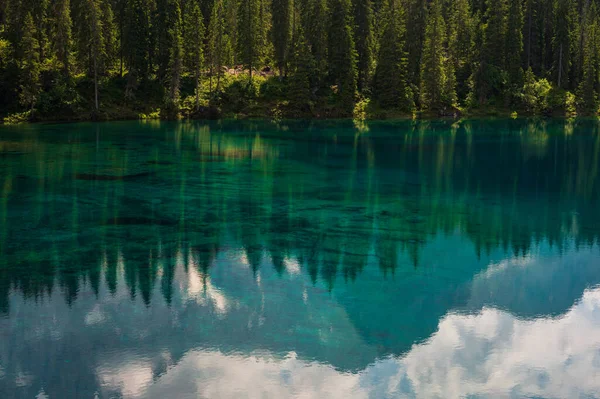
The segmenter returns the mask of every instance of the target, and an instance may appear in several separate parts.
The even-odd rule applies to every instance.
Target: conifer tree
[[[588,15],[587,13],[585,46],[583,50],[583,75],[579,90],[579,94],[582,111],[587,114],[594,114],[598,112],[598,95],[600,87],[599,77],[600,69],[600,29],[595,4],[590,7]]]
[[[523,86],[522,53],[523,55],[523,10],[521,0],[509,0],[508,9],[506,41],[505,47],[506,55],[505,67],[508,73],[508,81],[514,91]]]
[[[225,18],[225,13],[223,0],[215,0],[212,10],[208,32],[209,32],[209,57],[211,84],[211,91],[212,89],[212,77],[216,74],[217,81],[216,86],[216,90],[219,91],[221,78],[223,74],[222,68],[227,59],[227,53],[230,48],[229,38],[226,33]]]
[[[104,74],[109,69],[114,66],[117,58],[117,28],[115,22],[114,14],[112,6],[109,0],[101,0],[100,8],[101,8],[102,33],[104,48],[104,57],[101,68]]]
[[[198,2],[193,1],[185,15],[184,44],[184,49],[187,69],[194,77],[195,84],[196,110],[199,106],[200,92],[200,73],[204,63],[204,40],[205,34],[204,19]]]
[[[70,69],[71,65],[70,61],[71,57],[72,37],[72,23],[70,11],[70,0],[57,0],[55,7],[55,21],[52,41],[54,50],[56,57],[60,64],[65,78],[70,77]]]
[[[324,78],[328,73],[328,17],[327,0],[307,0],[303,13],[302,23],[307,40],[310,46],[317,70],[317,86],[322,85]]]
[[[371,0],[354,0],[354,19],[355,25],[354,36],[356,44],[357,58],[357,69],[358,73],[357,82],[358,90],[363,91],[368,85],[372,71],[373,65],[374,35],[373,37],[373,14]]]
[[[241,62],[247,70],[252,81],[252,69],[256,67],[260,50],[260,0],[241,0],[238,12],[238,26],[237,49]]]
[[[403,8],[396,4],[399,0],[384,0],[381,13],[382,31],[373,82],[373,96],[383,108],[394,108],[409,111],[412,107],[411,101],[412,96],[407,86],[407,54],[405,50],[406,33],[405,28],[405,16]]]
[[[420,85],[420,78],[421,60],[425,34],[427,10],[427,0],[406,0],[407,4],[407,11],[406,30],[407,34],[406,45],[408,53],[408,83],[418,89]],[[396,7],[400,7],[399,3]]]
[[[95,110],[99,111],[98,84],[98,73],[99,65],[105,57],[105,51],[103,33],[103,28],[101,20],[102,12],[100,7],[99,0],[84,0],[84,7],[83,11],[85,16],[84,22],[85,30],[80,32],[79,40],[82,44],[80,46],[80,51],[85,54],[85,57],[89,59],[94,81],[94,98]]]
[[[350,0],[331,0],[329,9],[330,13],[330,24],[328,40],[329,47],[328,51],[329,61],[329,74],[332,84],[337,86],[341,107],[344,111],[349,113],[353,108],[357,85],[356,54],[351,24],[350,4]]]
[[[22,43],[23,47],[23,56],[21,66],[21,102],[24,106],[28,106],[32,111],[40,93],[40,63],[39,44],[36,35],[36,29],[32,15],[29,12],[25,17],[24,21]]]
[[[574,44],[575,38],[575,26],[577,17],[575,3],[568,0],[554,0],[554,24],[553,47],[554,60],[553,71],[554,81],[559,88],[567,89],[569,86],[569,81],[571,74],[572,61],[575,54],[575,48]]]
[[[507,7],[506,0],[487,0],[485,17],[486,23],[480,25],[479,32],[482,43],[476,47],[480,47],[478,64],[473,73],[471,85],[473,102],[484,104],[493,97],[498,96],[504,91],[504,76],[507,21]]]
[[[293,0],[273,0],[272,5],[272,38],[276,64],[279,69],[281,75],[283,75],[288,61],[290,41],[291,37],[291,23],[292,11],[291,4]]]
[[[166,115],[170,118],[176,118],[179,113],[180,85],[183,63],[183,50],[182,29],[181,12],[179,0],[169,0],[167,6],[167,15],[166,19],[168,28],[169,50],[169,60],[166,75],[166,86],[168,89],[165,101],[166,111]]]
[[[442,13],[442,5],[440,0],[434,0],[431,4],[428,16],[422,60],[420,97],[422,107],[429,109],[437,109],[446,105],[454,105],[452,104],[446,104],[451,101],[448,97],[453,99],[454,95],[451,93],[445,93],[446,90],[455,91],[447,86],[447,79],[445,66],[447,62],[445,57],[446,51],[444,44],[446,40],[446,28]]]
[[[310,106],[311,98],[311,87],[310,76],[314,73],[315,65],[311,52],[302,27],[300,27],[295,35],[294,45],[290,65],[290,70],[291,74],[289,86],[289,95],[290,99],[295,105],[301,109],[305,109]]]
[[[127,12],[128,21],[125,33],[124,42],[124,51],[127,57],[128,73],[128,82],[126,96],[132,96],[135,89],[140,81],[147,79],[149,74],[150,28],[150,14],[144,0],[129,0]]]
[[[456,85],[457,98],[463,99],[466,98],[468,91],[468,80],[472,72],[474,37],[474,28],[476,24],[475,18],[471,15],[471,9],[469,4],[469,0],[456,0],[450,2],[450,13],[448,25],[448,53],[450,66],[454,71]]]

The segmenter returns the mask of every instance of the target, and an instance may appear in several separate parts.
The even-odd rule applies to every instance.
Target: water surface
[[[600,125],[595,121],[476,120],[457,122],[382,122],[356,125],[351,122],[238,122],[190,123],[138,122],[0,127],[0,398],[232,398],[561,397],[600,397],[600,177]]]

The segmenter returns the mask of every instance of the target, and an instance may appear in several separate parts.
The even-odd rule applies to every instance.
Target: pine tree
[[[132,96],[135,89],[141,80],[147,80],[149,75],[150,43],[150,14],[144,0],[129,0],[127,12],[128,21],[126,28],[123,47],[127,58],[128,72],[128,82],[126,96]]]
[[[407,11],[406,30],[407,34],[406,45],[408,53],[408,83],[416,88],[420,88],[420,78],[421,60],[425,34],[427,10],[427,0],[406,0],[407,4]],[[398,8],[400,5],[396,5]]]
[[[412,108],[412,95],[407,86],[407,54],[405,50],[406,33],[405,28],[405,16],[403,8],[397,5],[398,0],[384,0],[382,7],[382,31],[373,82],[373,95],[382,108],[395,108],[408,111]]]
[[[304,31],[311,49],[317,70],[317,75],[315,79],[317,87],[321,86],[324,81],[324,77],[327,76],[329,67],[328,62],[328,17],[327,0],[306,0],[307,4],[303,10],[302,24]]]
[[[440,0],[434,0],[431,4],[428,16],[422,60],[420,97],[422,107],[429,109],[438,109],[444,106],[454,104],[447,104],[450,100],[445,97],[454,97],[451,93],[445,94],[446,90],[454,91],[454,88],[448,88],[447,85],[445,49],[444,44],[446,40],[446,28],[442,13],[442,5]]]
[[[168,89],[165,101],[166,111],[166,115],[170,118],[176,118],[179,113],[180,89],[180,85],[183,63],[183,50],[182,29],[181,12],[179,0],[169,0],[167,6],[167,17],[166,19],[168,28],[169,50],[169,61],[166,73],[166,86]]]
[[[117,28],[115,23],[114,14],[110,1],[106,0],[101,0],[100,9],[101,7],[102,33],[104,48],[104,58],[101,66],[101,70],[106,73],[108,69],[114,67],[117,57]]]
[[[294,45],[290,65],[290,69],[291,75],[289,83],[289,93],[290,101],[300,109],[305,109],[309,107],[312,98],[310,76],[315,72],[315,63],[311,53],[309,45],[304,33],[303,28],[300,27],[295,36]]]
[[[569,86],[569,81],[571,72],[572,60],[574,55],[575,47],[573,44],[575,37],[574,31],[575,21],[577,17],[574,3],[569,0],[554,0],[554,27],[553,44],[554,62],[553,71],[554,81],[559,88],[567,89]]]
[[[455,0],[450,2],[450,13],[448,27],[448,48],[449,62],[451,67],[454,71],[456,85],[457,98],[465,99],[468,93],[468,79],[472,73],[474,37],[474,29],[476,21],[471,14],[469,0]]]
[[[523,45],[523,10],[521,0],[509,0],[507,21],[506,42],[505,46],[506,56],[505,66],[508,73],[508,81],[515,91],[523,85],[523,71],[522,67]]]
[[[55,21],[52,41],[55,54],[57,59],[61,65],[65,78],[70,77],[72,38],[72,23],[70,11],[70,0],[57,0],[55,11]]]
[[[24,21],[22,42],[23,56],[21,66],[21,103],[25,106],[29,106],[32,111],[40,93],[40,64],[39,43],[36,37],[36,29],[32,15],[29,12],[25,17]]]
[[[373,67],[373,52],[374,48],[373,25],[373,14],[371,0],[354,0],[354,17],[355,25],[354,36],[356,44],[358,77],[357,80],[358,90],[363,91],[369,83]]]
[[[98,73],[99,65],[105,58],[105,52],[102,21],[101,22],[102,13],[99,2],[99,0],[84,0],[84,21],[85,31],[80,32],[79,40],[82,44],[80,46],[80,50],[90,61],[92,71],[94,80],[95,110],[99,111],[98,86]]]
[[[331,4],[329,8],[330,14],[330,25],[328,41],[329,47],[328,51],[329,61],[329,75],[332,83],[337,86],[341,107],[344,111],[349,113],[353,108],[357,85],[356,54],[351,25],[350,0],[331,0]]]
[[[204,19],[198,2],[193,1],[189,10],[185,13],[184,45],[186,60],[186,66],[189,72],[194,76],[196,101],[196,110],[199,106],[200,84],[200,73],[204,63],[204,40],[205,34]]]
[[[223,0],[215,0],[212,10],[208,32],[209,32],[209,57],[211,84],[211,91],[212,89],[212,77],[216,74],[217,79],[216,90],[218,91],[220,87],[220,81],[223,74],[222,68],[227,59],[227,53],[230,46],[229,38],[226,33],[225,18],[225,13]]]
[[[599,76],[600,70],[600,29],[595,4],[590,7],[588,15],[587,13],[585,46],[583,50],[583,77],[579,89],[579,94],[582,111],[586,114],[594,114],[598,112],[598,97],[600,86]]]
[[[279,69],[280,75],[284,75],[286,66],[288,61],[291,32],[291,19],[292,13],[291,2],[294,0],[273,0],[272,5],[272,38],[274,49],[276,65]]]
[[[261,14],[262,0],[244,0],[240,2],[238,13],[238,25],[237,50],[240,60],[246,69],[248,69],[250,81],[252,80],[253,70],[257,65],[261,57],[262,47],[264,45],[263,38],[263,28],[261,24]]]
[[[480,104],[484,104],[491,98],[500,95],[504,90],[504,85],[505,81],[504,76],[507,21],[507,7],[506,0],[487,0],[486,3],[487,8],[485,17],[486,23],[480,25],[479,32],[482,43],[475,47],[480,47],[479,56],[479,62],[473,73],[471,80],[472,102],[476,102]]]

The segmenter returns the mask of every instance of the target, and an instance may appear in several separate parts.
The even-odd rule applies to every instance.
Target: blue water
[[[600,123],[592,120],[475,120],[456,122],[235,122],[188,123],[138,122],[0,127],[0,398],[432,398],[473,397],[600,398]]]

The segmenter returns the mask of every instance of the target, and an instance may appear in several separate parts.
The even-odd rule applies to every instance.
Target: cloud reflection
[[[486,307],[476,315],[449,314],[440,320],[438,331],[426,342],[414,345],[405,356],[381,359],[357,373],[345,373],[325,364],[302,360],[293,352],[282,358],[266,352],[258,352],[247,355],[214,351],[190,351],[180,361],[152,383],[136,374],[136,378],[121,378],[139,367],[135,364],[126,365],[110,374],[122,376],[117,380],[101,374],[100,379],[106,383],[115,382],[111,389],[121,389],[125,397],[162,398],[175,395],[179,398],[205,397],[210,398],[285,398],[391,398],[400,397],[447,398],[470,397],[598,397],[600,393],[600,287],[586,291],[581,299],[563,317],[522,320],[506,312]],[[127,390],[123,388],[127,379]]]

